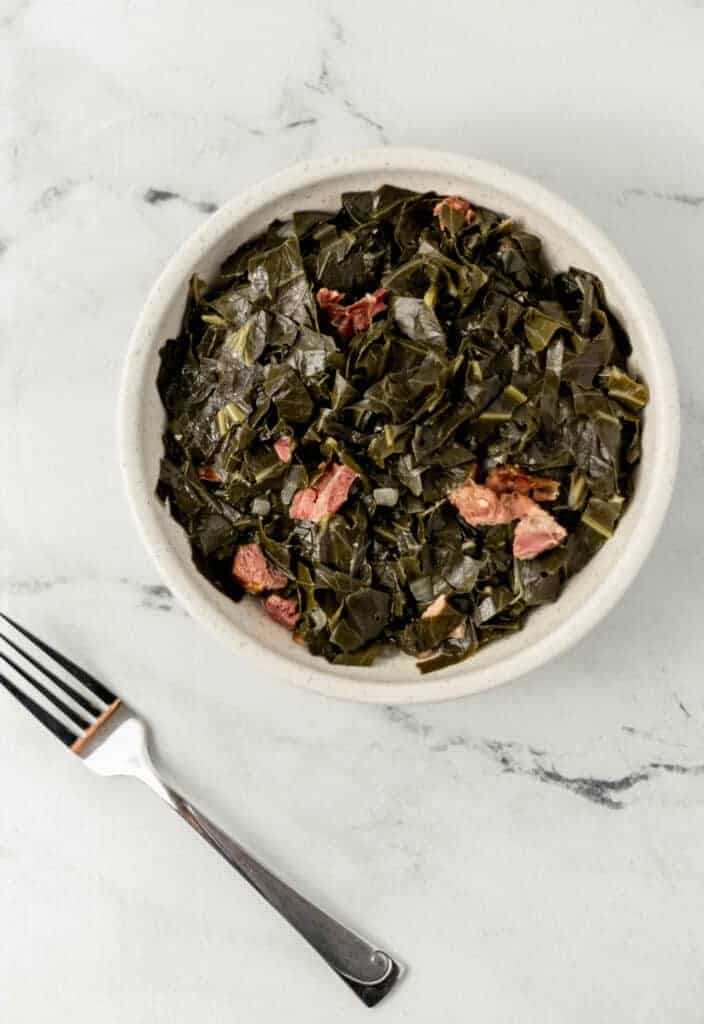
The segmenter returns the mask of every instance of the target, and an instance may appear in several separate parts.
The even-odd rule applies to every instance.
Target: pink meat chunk
[[[340,304],[345,294],[333,289],[321,288],[316,295],[316,300],[320,308],[325,311],[331,324],[335,327],[341,337],[345,339],[351,338],[354,334],[367,329],[370,325],[374,316],[387,309],[386,299],[388,295],[387,289],[381,288],[377,289],[372,293],[368,293],[356,302],[346,306]]]
[[[347,466],[330,463],[326,468],[320,479],[312,486],[296,492],[291,503],[289,515],[293,519],[318,521],[324,517],[335,513],[346,501],[351,486],[359,475]]]
[[[197,476],[201,481],[212,482],[223,482],[217,470],[214,466],[207,464],[197,467]]]
[[[529,560],[559,545],[566,537],[566,530],[548,513],[541,508],[537,511],[520,519],[515,530],[513,545],[513,553],[516,558],[522,560]]]
[[[287,628],[293,630],[298,619],[298,607],[295,598],[286,598],[279,595],[270,595],[264,602],[264,607],[266,612],[274,621]]]
[[[510,502],[490,488],[468,479],[462,486],[451,492],[448,496],[449,500],[457,509],[464,520],[471,526],[489,526],[505,524],[510,522],[515,518]]]
[[[466,223],[470,223],[474,216],[474,211],[469,202],[461,197],[453,196],[448,196],[438,202],[433,209],[434,216],[440,218],[443,212],[443,207],[447,207],[464,215]],[[440,229],[446,230],[446,226],[443,224]]]
[[[458,510],[463,519],[471,526],[492,526],[506,524],[519,519],[514,535],[513,550],[514,556],[519,559],[530,559],[560,544],[566,536],[566,530],[529,495],[511,491],[499,493],[487,486],[476,484],[469,478],[463,485],[448,495],[449,500]]]
[[[293,447],[292,438],[285,436],[278,439],[274,444],[274,449],[277,455],[282,462],[287,463],[291,461]]]
[[[259,545],[255,543],[251,543],[238,547],[232,565],[232,577],[249,593],[257,594],[269,590],[278,590],[286,586],[287,580],[285,575],[270,565]]]
[[[338,305],[344,297],[344,293],[337,290],[321,287],[316,294],[316,299],[318,306],[322,309],[327,310]]]
[[[461,487],[451,492],[448,496],[449,500],[458,510],[463,519],[471,526],[490,526],[507,524],[516,519],[541,511],[540,506],[526,494],[510,492],[499,493],[487,485],[477,484],[469,478]]]
[[[560,483],[551,478],[530,475],[511,465],[504,465],[493,468],[489,473],[485,485],[499,494],[513,492],[526,495],[530,494],[538,501],[553,501],[558,498]]]

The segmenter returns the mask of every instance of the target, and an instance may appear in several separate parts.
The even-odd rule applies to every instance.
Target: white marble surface
[[[703,5],[700,0],[502,3],[254,2],[0,0],[0,269],[1,603],[118,688],[153,724],[160,765],[197,801],[312,895],[397,953],[411,968],[395,995],[375,1013],[388,1022],[700,1024],[704,999],[704,692],[694,641],[702,621],[703,390],[702,379],[704,184]],[[433,145],[504,162],[562,192],[607,231],[643,277],[669,332],[683,392],[683,468],[667,529],[641,576],[615,614],[573,652],[522,681],[464,702],[411,710],[343,705],[258,676],[211,643],[161,589],[126,513],[115,458],[114,406],[126,339],[147,289],[166,258],[215,203],[294,159],[380,143]],[[366,1012],[295,935],[138,784],[95,779],[7,699],[0,699],[0,1019],[5,1024],[247,1022],[352,1022]]]

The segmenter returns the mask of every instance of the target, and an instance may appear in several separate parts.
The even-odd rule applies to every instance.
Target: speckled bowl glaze
[[[561,653],[585,635],[615,605],[642,566],[662,524],[674,485],[679,438],[679,413],[676,381],[668,346],[653,306],[635,275],[608,240],[583,215],[545,188],[500,166],[462,156],[416,148],[385,148],[301,163],[245,191],[217,211],[176,252],[153,287],[135,327],[125,365],[119,409],[119,456],[129,503],[142,538],[164,580],[191,615],[243,659],[239,675],[245,682],[262,672],[324,694],[362,702],[404,703],[438,701],[468,695],[516,678]],[[613,537],[581,573],[571,580],[556,603],[540,608],[530,615],[523,630],[485,648],[469,660],[422,678],[412,659],[399,653],[368,668],[332,666],[293,642],[285,629],[275,626],[254,599],[233,603],[204,579],[192,565],[187,537],[154,495],[162,444],[163,410],[155,387],[159,347],[179,330],[189,276],[196,271],[208,279],[228,254],[276,218],[307,207],[336,209],[343,191],[375,188],[386,181],[417,190],[462,195],[513,217],[543,238],[547,259],[555,269],[578,265],[602,277],[611,306],[627,328],[633,345],[632,367],[649,383],[652,397],[645,414],[643,453],[635,494]]]

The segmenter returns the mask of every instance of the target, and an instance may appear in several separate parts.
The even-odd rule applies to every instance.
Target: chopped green
[[[375,191],[346,193],[337,211],[304,210],[271,225],[228,257],[211,283],[192,278],[180,333],[163,346],[157,384],[167,417],[158,492],[189,536],[196,566],[218,588],[238,601],[245,593],[232,574],[233,556],[242,545],[258,545],[271,570],[281,576],[276,596],[298,611],[294,637],[331,663],[364,666],[394,647],[414,656],[423,674],[459,662],[485,644],[520,628],[531,608],[554,601],[568,577],[582,568],[612,534],[632,492],[648,389],[628,368],[629,338],[609,308],[600,279],[577,267],[555,273],[544,263],[540,240],[510,219],[465,199],[384,186]],[[446,497],[501,468],[508,487],[520,486],[517,513],[472,526]],[[515,545],[521,501],[557,529],[555,540],[535,556]],[[326,507],[327,486],[342,487],[342,498]]]

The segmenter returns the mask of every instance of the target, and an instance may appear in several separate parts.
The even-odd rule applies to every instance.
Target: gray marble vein
[[[324,99],[331,99],[335,109],[356,121],[366,129],[371,129],[377,142],[388,144],[389,140],[386,130],[380,120],[371,116],[353,96],[351,83],[347,74],[343,74],[342,68],[347,66],[347,55],[352,51],[348,44],[348,38],[343,23],[328,11],[322,20],[320,28],[322,34],[316,72],[314,76],[303,80],[306,89]],[[304,116],[298,117],[283,126],[289,128],[303,125],[311,127],[320,121],[319,117]],[[304,100],[297,98],[295,89],[293,99],[289,97],[288,102],[298,103],[304,109],[306,105]]]
[[[701,207],[704,203],[704,193],[676,192],[668,192],[638,188],[628,188],[623,191],[624,197],[628,197],[651,198],[681,204],[695,208]]]
[[[49,578],[34,577],[30,579],[3,579],[0,584],[0,592],[11,596],[18,595],[36,596],[58,587],[65,585],[69,582],[67,577],[61,576],[56,576]]]
[[[32,204],[31,209],[32,212],[41,214],[49,210],[58,203],[69,195],[78,185],[77,181],[66,180],[46,187]]]
[[[216,211],[218,207],[217,203],[206,200],[190,200],[180,195],[176,192],[169,190],[150,187],[145,192],[143,196],[144,201],[150,205],[160,205],[175,200],[180,201],[204,213],[212,213]]]
[[[56,591],[62,591],[75,595],[86,589],[101,590],[107,595],[113,592],[116,587],[124,591],[136,607],[162,611],[181,611],[169,588],[161,584],[143,583],[123,577],[111,579],[94,576],[57,576],[47,578],[36,577],[27,579],[15,578],[0,580],[0,595],[8,605],[14,599],[24,599],[36,597]]]
[[[316,117],[305,117],[292,120],[284,125],[284,129],[288,130],[315,126],[320,120]]]
[[[599,806],[612,810],[621,809],[626,805],[617,796],[655,778],[661,773],[697,776],[704,775],[704,763],[689,764],[673,762],[651,761],[619,777],[575,776],[563,773],[556,767],[555,762],[566,755],[555,755],[528,745],[513,741],[482,738],[466,734],[441,735],[438,728],[423,721],[421,715],[397,706],[386,706],[383,711],[386,717],[406,732],[420,739],[431,753],[440,754],[459,748],[488,757],[505,773],[527,776],[541,783],[560,787]],[[636,733],[632,728],[622,727],[625,732]]]
[[[16,2],[7,4],[7,10],[0,15],[0,28],[8,31],[14,29],[20,19],[30,8],[32,0],[16,0]]]
[[[345,97],[343,99],[344,106],[350,116],[370,127],[376,132],[380,141],[385,144],[390,143],[383,125],[379,122],[360,109],[349,99]]]
[[[163,611],[172,611],[174,608],[174,599],[172,593],[166,586],[160,585],[142,585],[141,590],[143,597],[141,604],[142,607]]]

